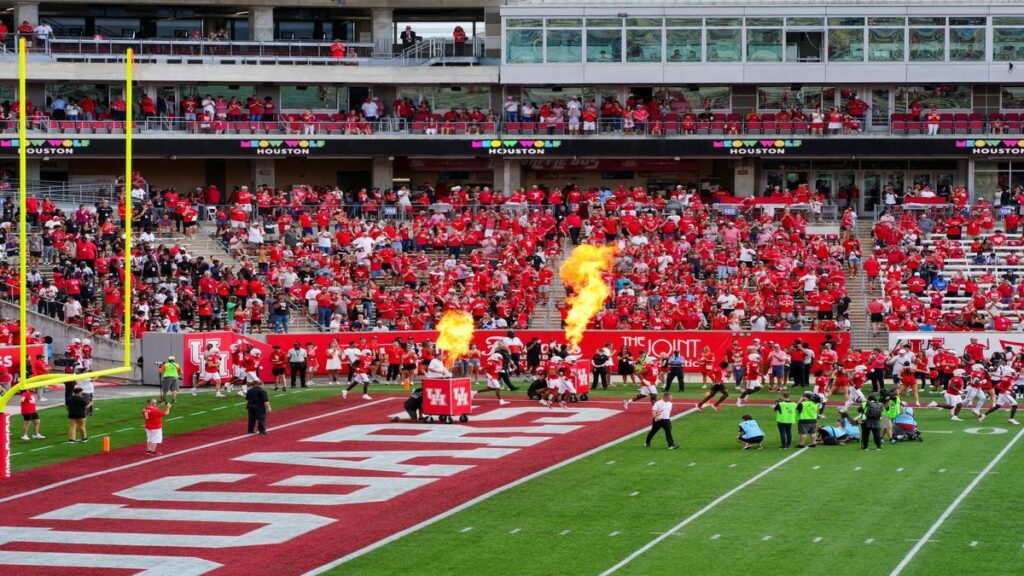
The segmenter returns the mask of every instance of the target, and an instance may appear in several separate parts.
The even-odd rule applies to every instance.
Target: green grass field
[[[832,570],[856,574],[889,574],[957,496],[1020,431],[994,415],[984,425],[1008,430],[1001,434],[969,434],[963,430],[979,427],[975,421],[950,422],[943,412],[919,411],[925,442],[904,443],[864,452],[852,445],[792,451],[779,450],[769,407],[743,407],[766,425],[769,440],[763,451],[742,451],[733,438],[741,409],[731,406],[722,412],[685,415],[674,424],[682,449],[642,448],[642,438],[634,437],[498,495],[334,569],[329,574],[475,573],[480,574],[601,574],[703,508],[759,474],[765,475],[735,492],[616,571],[622,574],[665,574],[684,567],[687,574],[819,574]],[[944,525],[909,563],[903,574],[1011,574],[1024,558],[1024,535],[1019,533],[1020,478],[1024,470],[1024,445],[1018,443],[949,517]]]
[[[738,408],[728,401],[722,413],[708,411],[680,416],[673,425],[681,450],[665,451],[662,437],[647,449],[637,435],[506,491],[333,569],[329,574],[366,575],[475,573],[484,575],[563,574],[601,575],[615,566],[615,574],[662,574],[678,571],[707,574],[818,574],[830,570],[860,574],[891,574],[957,498],[1022,430],[1006,424],[1006,413],[994,414],[980,426],[965,410],[965,422],[950,422],[946,412],[918,410],[925,442],[899,444],[865,452],[853,445],[802,450],[779,451],[770,407],[758,406]],[[1016,443],[949,515],[907,563],[902,575],[952,574],[997,575],[1017,573],[1024,558],[1024,534],[1020,534],[1018,518],[1024,499],[1018,483],[1024,472],[1024,442]],[[143,398],[101,400],[89,428],[94,440],[84,445],[61,444],[67,423],[60,408],[43,411],[45,440],[26,442],[13,438],[14,466],[19,471],[100,451],[100,435],[110,434],[115,448],[143,441],[140,413]],[[242,418],[240,399],[218,399],[209,395],[181,396],[164,431],[171,436]],[[734,439],[740,414],[754,414],[768,435],[764,451],[742,451]],[[337,396],[335,386],[273,395],[275,409]],[[698,383],[676,398],[677,413],[690,408],[701,391]],[[595,399],[633,394],[631,387],[592,394]],[[379,387],[377,391],[399,393],[399,387]],[[774,397],[762,392],[757,399]]]

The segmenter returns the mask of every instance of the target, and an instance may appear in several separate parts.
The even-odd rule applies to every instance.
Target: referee
[[[296,388],[296,378],[299,377],[302,388],[307,388],[306,378],[307,380],[308,352],[299,345],[301,344],[297,341],[293,343],[293,348],[288,351],[288,359],[290,367],[290,388]]]
[[[672,408],[671,395],[669,392],[665,392],[660,400],[654,403],[652,407],[652,426],[645,440],[645,447],[650,447],[652,440],[659,430],[664,430],[669,450],[677,449],[679,445],[676,445],[672,436],[671,415]]]

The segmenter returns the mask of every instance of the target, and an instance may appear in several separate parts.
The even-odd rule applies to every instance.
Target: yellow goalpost
[[[131,260],[132,210],[131,188],[132,184],[133,62],[133,51],[130,47],[126,53],[125,101],[126,105],[125,128],[125,174],[124,191],[125,213],[124,231],[125,237],[124,252],[125,256],[124,273],[124,315],[122,333],[124,341],[123,366],[77,374],[50,374],[27,377],[28,355],[27,329],[28,325],[27,248],[27,120],[25,105],[27,101],[26,80],[26,61],[27,47],[25,38],[19,38],[18,43],[19,72],[18,97],[21,102],[18,117],[19,151],[19,284],[20,310],[19,351],[20,357],[19,382],[0,397],[0,415],[3,437],[0,441],[3,459],[0,463],[0,479],[10,476],[9,445],[9,421],[2,414],[10,399],[22,391],[82,379],[126,373],[132,370],[131,352],[132,288]]]

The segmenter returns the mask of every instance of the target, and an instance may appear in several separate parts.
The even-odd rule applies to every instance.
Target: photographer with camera
[[[878,397],[874,393],[868,397],[867,401],[862,404],[858,410],[861,420],[861,442],[862,450],[868,450],[869,435],[873,435],[873,440],[877,450],[881,450],[882,443],[881,436],[881,422],[883,415],[884,408]]]

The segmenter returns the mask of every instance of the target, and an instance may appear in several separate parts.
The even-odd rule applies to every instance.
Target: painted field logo
[[[774,140],[720,140],[712,142],[714,149],[718,149],[727,150],[729,154],[736,155],[782,155],[786,154],[787,149],[797,148],[803,145],[801,140],[790,140],[776,139]]]
[[[438,389],[427,389],[426,392],[430,403],[436,406],[447,406],[447,395],[444,390]]]
[[[27,142],[26,154],[31,155],[74,155],[76,150],[88,147],[90,144],[90,140],[66,139],[30,139]],[[0,141],[0,148],[19,148],[21,142],[17,139],[4,139]]]
[[[321,140],[243,140],[239,142],[241,149],[253,149],[257,155],[309,155],[311,150],[325,147],[327,141]]]
[[[562,141],[552,140],[496,140],[476,140],[472,141],[472,148],[486,150],[488,154],[495,155],[543,155],[548,150],[560,147]]]
[[[1016,139],[995,140],[981,139],[972,139],[970,140],[957,140],[955,144],[957,149],[966,149],[971,151],[971,154],[980,155],[1024,155],[1024,140]]]

